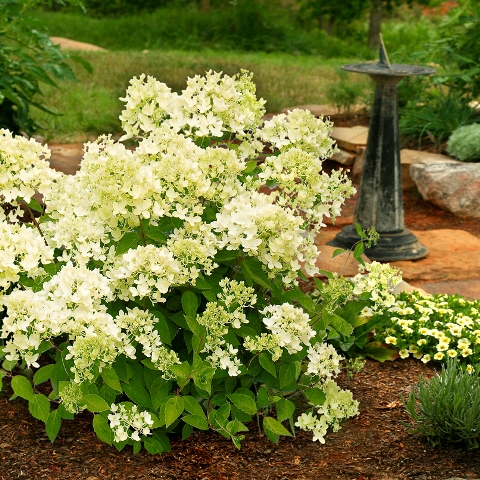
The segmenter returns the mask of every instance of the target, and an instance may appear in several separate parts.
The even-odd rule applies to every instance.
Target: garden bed
[[[435,368],[430,362],[427,366],[416,360],[407,359],[384,363],[368,360],[365,369],[349,381],[342,373],[338,382],[341,387],[350,389],[360,404],[360,415],[345,423],[339,432],[329,434],[324,445],[311,441],[311,434],[298,430],[296,438],[282,438],[277,446],[252,427],[239,452],[233,444],[216,433],[195,433],[188,440],[172,439],[172,452],[152,456],[144,450],[135,456],[129,447],[120,452],[100,441],[95,435],[91,426],[91,414],[85,413],[77,417],[74,422],[65,421],[53,446],[45,435],[44,425],[31,417],[25,401],[18,399],[10,402],[5,398],[0,398],[0,479],[96,480],[105,479],[127,480],[170,479],[246,480],[315,479],[398,480],[402,479],[436,480],[454,477],[469,478],[480,477],[480,456],[458,446],[435,448],[422,439],[409,434],[400,422],[409,420],[400,401],[400,395],[408,395],[419,374],[431,377]]]

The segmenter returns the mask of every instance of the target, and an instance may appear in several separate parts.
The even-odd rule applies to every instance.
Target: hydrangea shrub
[[[10,208],[1,211],[0,302],[2,309],[2,376],[9,375],[14,394],[28,400],[31,414],[45,423],[48,436],[53,442],[64,420],[84,410],[93,412],[93,428],[100,439],[120,449],[131,444],[135,453],[144,446],[151,454],[169,450],[169,433],[181,431],[185,439],[194,429],[215,430],[239,447],[248,423],[256,417],[268,438],[277,443],[281,435],[293,435],[295,426],[313,432],[314,439],[323,442],[328,428],[339,429],[340,421],[358,413],[358,403],[335,383],[342,357],[325,341],[327,333],[354,329],[344,320],[324,312],[325,297],[316,300],[302,292],[296,283],[302,269],[313,276],[318,252],[313,240],[325,217],[337,217],[346,196],[355,190],[342,172],[322,173],[322,162],[334,152],[330,122],[300,109],[262,123],[264,100],[257,100],[251,76],[247,71],[233,77],[212,72],[189,79],[182,94],[173,93],[166,85],[143,75],[130,81],[121,118],[126,139],[135,139],[139,145],[133,150],[105,135],[86,145],[84,159],[76,175],[68,176],[49,169],[47,148],[3,130],[0,134],[0,182],[3,202]],[[300,414],[290,397],[301,390],[311,407]],[[16,364],[34,368],[33,382],[15,371]],[[33,198],[34,192],[43,194],[42,205]],[[47,381],[50,387],[37,389]]]

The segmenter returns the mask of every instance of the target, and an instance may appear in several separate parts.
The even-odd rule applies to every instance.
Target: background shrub
[[[446,149],[449,154],[459,160],[469,162],[476,161],[480,161],[480,124],[471,124],[473,125],[464,126],[459,128],[453,132],[448,141]]]

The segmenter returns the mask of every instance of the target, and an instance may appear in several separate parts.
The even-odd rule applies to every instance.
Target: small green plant
[[[480,124],[473,124],[471,125],[463,126],[454,131],[448,140],[446,149],[449,154],[461,161],[470,162],[480,161]]]
[[[328,101],[334,105],[339,113],[351,114],[359,104],[365,104],[365,98],[366,96],[364,91],[365,84],[362,82],[358,82],[352,81],[347,72],[339,68],[337,71],[338,80],[329,84],[326,89],[326,94]]]
[[[442,366],[442,374],[437,374],[431,379],[425,379],[421,376],[413,391],[406,400],[402,398],[403,404],[414,422],[405,424],[411,433],[423,435],[434,445],[442,445],[446,443],[463,443],[470,449],[479,447],[480,433],[480,365],[476,366],[471,373],[462,369],[459,363],[454,359],[449,359],[446,366]]]

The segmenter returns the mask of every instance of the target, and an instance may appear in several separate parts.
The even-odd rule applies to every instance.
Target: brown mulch
[[[130,479],[143,480],[151,479],[274,480],[312,479],[398,480],[402,479],[433,480],[455,477],[470,478],[480,477],[480,456],[459,446],[435,448],[423,439],[409,434],[401,424],[409,419],[400,401],[400,395],[407,396],[419,375],[432,376],[434,367],[412,359],[381,363],[368,359],[365,369],[349,381],[343,374],[339,379],[340,386],[351,390],[360,404],[360,415],[345,423],[339,432],[329,434],[325,445],[310,441],[312,435],[299,431],[295,438],[282,438],[278,445],[273,444],[252,425],[239,452],[232,443],[215,433],[196,433],[185,441],[173,438],[171,452],[153,456],[144,451],[134,456],[128,446],[122,453],[99,441],[93,432],[90,414],[83,414],[73,421],[65,421],[54,445],[46,437],[42,423],[31,418],[25,401],[18,399],[10,402],[5,398],[0,398],[0,480],[27,479],[70,480]]]

